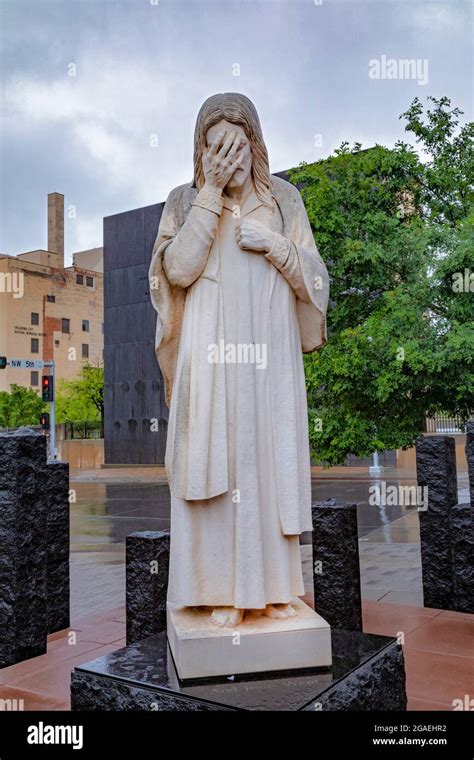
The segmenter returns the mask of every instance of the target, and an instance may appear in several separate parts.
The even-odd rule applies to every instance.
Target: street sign
[[[48,361],[24,359],[12,359],[8,362],[7,357],[0,356],[0,369],[5,369],[7,365],[12,368],[31,369],[38,369],[46,367],[51,369],[50,375],[42,375],[42,401],[50,403],[50,414],[46,413],[42,416],[41,421],[42,429],[50,429],[50,457],[49,461],[55,461],[57,454],[55,444],[55,410],[54,389],[55,361]]]
[[[18,359],[11,359],[9,363],[12,368],[32,369],[41,368],[45,366],[44,362],[40,360]]]

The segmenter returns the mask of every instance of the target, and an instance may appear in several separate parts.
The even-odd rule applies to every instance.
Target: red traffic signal
[[[49,413],[43,413],[40,417],[40,423],[43,430],[49,430],[50,428],[50,417]]]
[[[54,388],[53,377],[50,375],[42,375],[42,398],[43,402],[52,402],[54,398]]]

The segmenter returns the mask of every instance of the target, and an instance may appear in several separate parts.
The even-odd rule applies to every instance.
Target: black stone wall
[[[70,589],[69,558],[69,464],[61,462],[46,462],[46,437],[29,429],[21,429],[14,433],[0,434],[0,668],[46,653],[47,635],[69,627]]]
[[[126,630],[127,644],[134,643],[166,629],[166,606],[169,570],[170,532],[166,531],[146,531],[134,533],[126,537]]]
[[[47,619],[48,633],[53,633],[69,627],[70,621],[70,578],[69,555],[70,538],[69,479],[69,463],[56,461],[48,463],[44,469],[44,487],[43,496],[46,507],[47,587]]]
[[[418,438],[416,445],[417,479],[419,486],[428,488],[428,509],[419,511],[424,606],[470,613],[474,612],[474,510],[472,502],[457,504],[457,482],[455,444],[454,437],[435,435]],[[472,427],[468,426],[466,450],[470,476],[472,473]]]
[[[357,519],[357,505],[331,500],[312,503],[313,580],[315,601],[314,608],[331,626],[331,628],[362,631],[362,610]]]
[[[164,203],[160,203],[104,218],[104,326],[105,408],[105,464],[147,464],[164,463],[168,410],[164,401],[163,382],[154,351],[156,314],[151,302],[148,283],[148,270]],[[151,431],[151,419],[158,420],[158,432]]]
[[[46,543],[47,505],[42,488],[45,476],[46,452],[46,438],[29,430],[30,434],[0,435],[0,669],[46,652],[48,626],[47,619],[47,547]]]

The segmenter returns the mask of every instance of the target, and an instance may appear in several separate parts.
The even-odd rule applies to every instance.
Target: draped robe
[[[171,537],[169,601],[180,605],[206,605],[261,609],[270,603],[283,603],[304,592],[299,551],[299,533],[311,529],[311,488],[306,395],[301,351],[313,351],[326,341],[325,315],[328,297],[327,271],[316,248],[307,215],[298,190],[280,178],[272,177],[273,207],[261,203],[254,190],[240,209],[240,217],[257,219],[275,233],[273,249],[266,254],[241,250],[235,240],[235,205],[225,195],[223,211],[213,219],[190,215],[191,204],[200,202],[195,188],[187,184],[172,191],[164,208],[150,268],[151,295],[157,314],[156,350],[165,383],[170,412],[165,463],[171,489]],[[210,362],[210,346],[228,346],[263,346],[267,364]]]

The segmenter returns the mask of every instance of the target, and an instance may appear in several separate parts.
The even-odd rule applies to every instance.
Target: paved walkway
[[[121,606],[125,603],[125,537],[134,531],[168,529],[170,522],[170,496],[163,468],[123,468],[73,472],[70,486],[76,489],[77,502],[71,505],[71,599],[72,623],[86,615]],[[372,504],[371,488],[378,482],[367,475],[367,468],[313,468],[313,498],[319,500],[335,498],[357,504],[362,593],[364,599],[422,606],[421,564],[419,548],[419,528],[417,507],[408,505],[385,506]],[[387,487],[416,485],[414,471],[386,468],[383,477]],[[302,536],[302,553],[307,591],[312,588],[310,534]],[[467,473],[460,473],[459,478],[459,500],[468,500]]]
[[[474,656],[472,644],[474,636],[474,620],[472,615],[404,605],[366,601],[363,606],[364,632],[403,637],[409,710],[453,710],[453,701],[471,694],[474,680]],[[48,653],[0,671],[0,700],[20,700],[24,710],[66,710],[70,708],[69,688],[71,671],[73,667],[125,646],[125,612],[123,606],[101,613],[87,616],[77,623],[72,634],[70,629],[49,636]],[[311,595],[307,594],[306,601],[312,603]]]
[[[26,710],[68,709],[70,671],[75,666],[125,645],[125,536],[137,530],[169,528],[169,493],[163,468],[125,468],[72,472],[71,487],[76,489],[77,500],[71,507],[71,623],[75,628],[49,636],[48,653],[0,671],[0,710],[2,699],[22,699]],[[370,489],[376,482],[368,477],[366,468],[313,468],[313,499],[334,498],[357,503],[364,626],[366,632],[403,636],[410,710],[450,710],[454,699],[462,699],[471,693],[474,680],[474,615],[423,608],[417,507],[377,505],[370,504]],[[310,535],[305,535],[301,546],[307,602],[312,603],[312,584]],[[412,470],[386,469],[383,476],[387,485],[415,485],[415,476]],[[466,472],[459,475],[459,500],[468,499]]]

